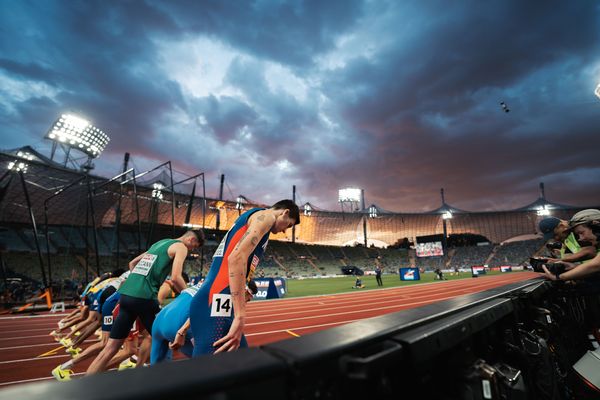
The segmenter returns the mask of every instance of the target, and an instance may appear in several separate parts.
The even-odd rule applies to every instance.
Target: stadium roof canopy
[[[241,210],[235,202],[192,196],[193,182],[174,186],[174,203],[170,193],[170,175],[163,169],[139,179],[135,188],[131,180],[124,184],[119,181],[89,174],[89,183],[93,193],[91,206],[88,200],[88,185],[85,172],[66,168],[28,146],[15,150],[0,152],[0,223],[29,224],[29,216],[20,179],[7,168],[9,164],[16,161],[28,163],[28,168],[24,176],[31,199],[33,212],[38,222],[43,222],[45,201],[48,206],[48,222],[52,225],[69,225],[90,226],[92,222],[86,216],[86,211],[93,205],[96,225],[106,227],[115,226],[117,204],[121,204],[122,213],[121,224],[152,223],[167,225],[185,226],[187,222],[210,229],[228,229],[244,209],[265,205],[246,199]],[[309,243],[340,245],[355,240],[360,243],[363,234],[362,219],[367,218],[368,238],[391,244],[406,237],[411,238],[442,233],[442,215],[450,211],[453,218],[446,221],[448,234],[465,233],[481,234],[494,242],[499,243],[516,236],[537,233],[537,223],[541,217],[537,211],[545,207],[552,215],[565,219],[581,209],[598,207],[576,207],[549,202],[542,196],[531,204],[512,210],[473,212],[459,209],[444,202],[440,207],[430,211],[405,213],[386,210],[374,204],[356,212],[328,211],[306,202],[311,208],[310,215],[305,215],[300,225],[295,228],[296,240]],[[156,198],[156,182],[162,183],[160,190],[165,191],[160,198]],[[289,233],[275,235],[275,239],[292,240]],[[376,207],[376,218],[369,218],[369,207]],[[48,199],[59,191],[64,191],[49,201]],[[192,207],[188,212],[191,199]]]

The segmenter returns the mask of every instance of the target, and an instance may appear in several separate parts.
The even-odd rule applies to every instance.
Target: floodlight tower
[[[342,211],[342,216],[343,218],[344,206],[345,205],[349,206],[350,212],[359,212],[365,209],[364,194],[364,190],[356,188],[345,188],[339,190],[339,200]],[[363,241],[366,248],[367,246],[367,233],[366,220],[367,219],[363,218]]]
[[[65,155],[63,162],[63,167],[67,167],[69,160],[72,164],[77,166],[77,160],[72,155],[72,151],[75,150],[80,152],[87,156],[87,160],[79,166],[83,171],[86,177],[86,182],[88,190],[88,200],[86,208],[86,228],[88,224],[88,216],[91,214],[92,229],[96,256],[96,265],[97,273],[100,274],[100,268],[98,252],[98,242],[93,204],[92,191],[89,178],[89,173],[94,167],[92,160],[100,156],[110,139],[106,134],[92,124],[86,119],[73,113],[67,113],[61,115],[46,134],[45,137],[53,142],[50,159],[53,161],[57,148],[61,147]],[[87,228],[85,232],[86,254],[86,275],[87,270],[89,255],[87,248],[87,239],[88,231]]]
[[[70,160],[75,165],[75,161],[71,155],[72,150],[77,150],[87,156],[87,161],[81,167],[87,170],[93,169],[92,160],[100,156],[110,139],[105,133],[93,125],[86,119],[71,113],[67,114],[63,114],[56,120],[51,128],[44,137],[53,142],[50,159],[53,160],[56,153],[57,148],[61,148],[65,154],[63,165],[65,168]]]
[[[243,209],[244,211],[244,205],[248,203],[248,200],[243,195],[239,195],[236,199],[236,205],[235,207],[238,211],[238,215],[241,215],[242,211]]]
[[[8,173],[15,173],[19,176],[22,186],[33,232],[34,242],[35,244],[41,271],[42,281],[45,291],[48,291],[51,285],[46,278],[44,266],[38,235],[37,225],[32,207],[30,198],[24,175],[28,170],[28,166],[27,161],[32,161],[32,156],[20,153],[17,156],[21,158],[8,163]]]
[[[345,188],[339,190],[339,196],[338,200],[342,209],[342,213],[344,210],[344,204],[349,208],[351,212],[359,211],[359,205],[361,202],[361,189],[353,188]]]
[[[443,241],[442,245],[443,247],[444,257],[447,253],[447,238],[448,240],[447,231],[447,220],[449,220],[453,218],[452,212],[445,202],[444,189],[442,188],[441,187],[440,191],[442,203],[442,207],[446,208],[442,215],[443,227]]]

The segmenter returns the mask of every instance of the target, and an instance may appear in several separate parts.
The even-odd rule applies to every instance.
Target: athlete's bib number
[[[227,317],[231,316],[232,312],[232,308],[231,295],[227,294],[213,294],[211,310],[211,317],[221,316],[222,317]]]
[[[113,321],[113,317],[111,316],[105,316],[104,319],[104,325],[112,325]]]
[[[150,270],[157,258],[157,255],[149,254],[147,254],[143,256],[143,257],[137,264],[133,270],[130,272],[137,274],[144,275],[142,276],[147,276]]]

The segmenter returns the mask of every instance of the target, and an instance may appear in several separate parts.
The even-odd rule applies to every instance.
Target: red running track
[[[502,275],[438,282],[434,283],[340,294],[253,302],[248,305],[248,316],[245,332],[250,346],[257,346],[308,334],[358,320],[417,307],[463,295],[482,291],[539,276],[531,272],[516,272]],[[5,386],[52,379],[51,370],[59,364],[68,360],[70,356],[61,349],[46,356],[41,355],[60,346],[48,335],[63,314],[44,314],[35,316],[0,316],[0,390]],[[75,367],[75,373],[79,375],[84,372],[92,359]],[[94,341],[87,340],[86,345]]]

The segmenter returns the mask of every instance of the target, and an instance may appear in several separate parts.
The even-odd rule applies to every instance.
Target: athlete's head
[[[300,223],[300,214],[298,206],[291,200],[287,199],[286,200],[282,200],[274,204],[271,209],[275,210],[279,210],[284,211],[276,217],[276,221],[271,230],[271,232],[275,234],[278,233],[283,232],[291,227]]]
[[[246,288],[245,298],[246,302],[249,302],[257,292],[258,290],[257,286],[254,280],[251,280],[251,281],[247,283]]]
[[[203,246],[205,239],[203,231],[199,229],[195,230],[189,230],[183,235],[182,235],[180,239],[183,243],[188,249],[188,250],[192,250]]]

